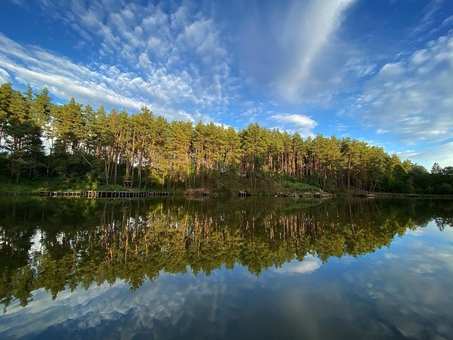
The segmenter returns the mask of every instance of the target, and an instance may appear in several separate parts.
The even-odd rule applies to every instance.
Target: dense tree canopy
[[[265,128],[255,123],[240,131],[210,123],[173,121],[169,122],[161,116],[156,116],[146,107],[135,113],[113,110],[107,113],[103,106],[96,109],[76,102],[74,98],[64,105],[54,105],[46,87],[39,93],[33,93],[30,87],[25,93],[13,89],[8,82],[0,86],[0,168],[2,175],[15,182],[25,180],[62,182],[68,187],[94,189],[100,186],[121,185],[123,180],[131,180],[134,188],[175,190],[200,187],[228,191],[241,189],[271,191],[304,188],[303,183],[331,192],[384,191],[388,192],[453,194],[453,167],[442,168],[436,163],[430,172],[420,166],[409,161],[402,162],[396,155],[389,155],[380,147],[373,146],[361,141],[318,135],[313,138]]]

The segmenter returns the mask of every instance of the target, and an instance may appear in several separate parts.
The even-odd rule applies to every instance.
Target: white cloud
[[[27,3],[26,5],[26,0],[8,0],[12,3],[16,5],[20,6],[24,8],[28,8]]]
[[[194,121],[195,117],[187,112],[183,107],[209,107],[212,100],[221,100],[221,95],[217,96],[211,89],[218,85],[218,81],[208,84],[204,90],[197,79],[193,79],[190,74],[185,71],[173,74],[163,67],[157,67],[145,58],[140,60],[144,63],[149,62],[147,77],[142,79],[137,73],[129,72],[122,72],[114,66],[98,63],[89,67],[73,63],[68,59],[34,46],[23,47],[4,36],[0,34],[0,61],[3,67],[0,71],[1,80],[8,81],[8,74],[23,84],[29,83],[34,87],[40,89],[47,86],[55,96],[65,100],[75,97],[77,101],[94,106],[104,105],[110,107],[138,110],[143,106],[147,106],[157,114],[173,119]]]
[[[421,24],[417,27],[414,29],[413,33],[418,33],[426,29],[434,23],[435,21],[434,19],[436,14],[441,8],[444,2],[444,0],[431,0],[425,7],[422,12],[423,16],[421,20]]]
[[[340,84],[333,79],[335,75],[349,56],[345,56],[345,48],[340,48],[341,42],[337,33],[344,17],[345,11],[356,1],[352,0],[335,0],[317,1],[292,1],[279,4],[277,9],[272,5],[252,2],[242,20],[236,34],[242,38],[232,41],[235,45],[235,54],[239,57],[241,65],[254,86],[260,87],[273,92],[290,103],[307,102],[325,103],[331,99],[332,93],[340,88]],[[366,66],[359,72],[365,74],[371,72],[373,65]]]
[[[47,54],[41,50],[36,50],[36,59],[30,56],[22,59],[26,66],[16,62],[4,55],[0,55],[0,59],[3,65],[9,72],[13,73],[20,82],[29,83],[38,88],[51,87],[60,98],[67,99],[74,96],[92,103],[120,106],[137,109],[146,103],[138,102],[132,98],[125,97],[106,87],[105,84],[98,83],[94,80],[100,81],[104,76],[88,69],[82,66],[76,65],[67,60],[53,55]],[[20,52],[24,52],[21,48],[0,35],[0,46],[15,46]],[[20,57],[21,53],[16,53],[13,57]],[[93,80],[87,81],[83,79],[91,79]],[[113,78],[108,81],[114,82]]]
[[[190,21],[189,16],[190,18],[190,13],[189,9],[185,6],[180,6],[175,12],[171,14],[171,27],[174,29],[181,29],[189,25]]]
[[[418,151],[413,150],[409,149],[411,150],[407,150],[395,152],[395,154],[399,156],[400,158],[404,160],[407,159],[413,159],[420,154]]]
[[[364,117],[367,122],[378,127],[378,131],[388,131],[407,144],[415,144],[445,141],[449,139],[453,130],[453,121],[450,116],[453,111],[453,100],[450,95],[453,91],[453,38],[453,32],[430,42],[423,48],[415,51],[406,58],[395,62],[386,64],[366,83],[362,94],[357,97],[354,107],[360,105],[360,109],[351,109]]]
[[[453,15],[451,15],[442,22],[441,27],[447,27],[453,24]]]
[[[383,66],[379,72],[379,76],[380,76],[386,79],[397,76],[403,73],[404,69],[401,63],[388,63]]]
[[[287,73],[278,82],[278,86],[281,94],[290,100],[300,100],[300,94],[304,89],[310,77],[319,53],[322,49],[329,41],[331,35],[340,24],[343,11],[349,7],[354,1],[350,0],[330,0],[332,1],[312,2],[308,8],[303,7],[299,4],[295,4],[284,31],[284,41],[295,48],[293,64],[289,67]]]
[[[79,47],[84,43],[86,49],[92,48],[94,58],[99,67],[105,64],[121,65],[125,81],[142,78],[134,83],[141,91],[137,95],[148,99],[156,106],[162,106],[179,111],[189,105],[197,105],[197,109],[206,109],[212,106],[214,102],[218,105],[227,105],[230,101],[229,96],[234,94],[234,79],[230,77],[230,70],[227,60],[227,51],[222,45],[219,31],[209,12],[205,14],[199,5],[186,1],[181,6],[160,4],[141,5],[135,2],[113,1],[89,2],[71,1],[69,5],[63,0],[41,0],[41,6],[45,12],[55,13],[54,20],[64,22],[82,38]],[[107,88],[117,91],[112,85],[104,80]],[[129,88],[122,91],[135,92]],[[124,70],[134,70],[130,74]],[[143,104],[138,102],[135,106]]]
[[[433,15],[440,9],[444,0],[431,0],[429,4],[423,9],[424,15],[422,21],[423,22],[429,21],[432,20]]]
[[[3,83],[9,82],[10,80],[10,78],[8,72],[6,71],[2,68],[0,68],[0,84]]]
[[[283,114],[276,114],[269,117],[273,120],[280,124],[281,124],[283,130],[288,130],[292,132],[299,132],[303,136],[313,136],[313,129],[317,126],[317,122],[308,116],[297,114],[281,113]]]
[[[359,78],[367,76],[373,73],[375,73],[374,72],[376,68],[376,64],[370,62],[365,59],[354,56],[349,59],[346,63],[344,69],[341,71],[347,73],[347,72],[351,72],[356,76],[354,77]]]
[[[453,142],[447,142],[447,143],[431,147],[429,150],[417,151],[413,150],[409,150],[401,152],[397,152],[397,155],[402,159],[409,159],[413,162],[423,166],[428,170],[430,170],[433,164],[437,162],[441,167],[451,166],[453,163]]]

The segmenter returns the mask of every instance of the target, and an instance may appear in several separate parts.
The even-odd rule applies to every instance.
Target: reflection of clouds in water
[[[297,288],[291,287],[287,290],[285,299],[286,313],[304,316],[300,322],[308,338],[344,338],[355,337],[359,334],[363,338],[387,338],[410,337],[418,339],[441,339],[450,338],[453,333],[453,292],[450,287],[453,279],[453,250],[446,234],[440,232],[432,223],[431,228],[426,234],[430,237],[406,239],[388,249],[382,249],[373,254],[358,258],[345,267],[342,259],[335,263],[327,263],[321,272],[332,274],[320,281],[318,273],[299,282]]]
[[[41,290],[36,293],[33,302],[23,309],[21,307],[9,308],[8,312],[3,318],[7,320],[14,318],[15,327],[10,330],[15,331],[21,330],[21,336],[28,334],[37,334],[45,329],[56,326],[65,328],[70,326],[66,320],[74,320],[77,329],[86,329],[93,328],[109,321],[119,320],[133,311],[135,317],[133,322],[121,326],[123,334],[130,326],[134,327],[139,324],[151,327],[153,319],[158,319],[164,324],[174,324],[180,319],[183,313],[182,307],[185,302],[185,298],[192,286],[181,286],[176,290],[174,285],[165,285],[170,275],[163,275],[160,281],[151,286],[147,285],[146,289],[140,289],[133,293],[129,292],[129,286],[119,281],[110,288],[107,283],[100,286],[93,286],[87,291],[78,288],[74,293],[64,292],[60,293],[55,301],[51,301],[49,294]],[[0,332],[9,328],[6,320],[1,327]],[[31,317],[35,320],[32,324],[28,323]]]
[[[410,268],[408,269],[414,272],[414,273],[421,274],[430,274],[434,273],[438,270],[442,268],[438,265],[426,263],[422,263],[417,265],[417,267]]]
[[[414,230],[407,229],[405,236],[411,235],[414,236],[421,236],[425,235],[426,231],[425,229],[419,228]]]
[[[8,308],[7,314],[0,317],[0,338],[23,337],[62,328],[66,333],[75,332],[81,337],[88,336],[92,338],[94,333],[108,339],[110,333],[116,339],[117,332],[121,332],[121,338],[128,339],[132,338],[137,334],[137,330],[152,337],[177,338],[182,334],[189,334],[195,331],[208,337],[221,337],[226,328],[225,321],[235,317],[235,311],[240,307],[237,289],[230,291],[229,283],[232,272],[214,271],[210,277],[199,275],[196,279],[192,274],[178,275],[162,274],[155,282],[148,282],[134,293],[130,292],[128,285],[119,281],[110,287],[108,284],[94,285],[87,291],[78,289],[72,293],[68,291],[59,293],[56,301],[51,301],[51,295],[43,290],[34,291],[34,300],[25,308],[20,307],[17,302]],[[234,277],[243,281],[240,289],[252,290],[257,279],[244,269],[238,268],[239,276]]]
[[[435,235],[428,240],[417,238],[405,241],[403,251],[397,249],[397,258],[387,253],[383,255],[389,260],[383,262],[370,257],[365,260],[366,265],[364,271],[357,271],[346,280],[352,285],[356,286],[354,298],[373,309],[377,315],[375,320],[387,325],[403,336],[417,338],[442,338],[450,336],[453,332],[451,327],[453,312],[453,293],[450,286],[453,274],[452,247],[445,240],[445,234],[438,231],[429,230],[426,234]]]
[[[191,274],[179,275],[162,274],[156,281],[146,283],[133,294],[126,283],[118,282],[111,287],[106,284],[99,286],[94,285],[87,291],[79,289],[73,293],[61,292],[55,301],[51,301],[50,294],[40,289],[34,296],[34,300],[24,309],[16,304],[8,308],[7,314],[0,317],[0,337],[6,338],[21,337],[59,329],[67,334],[73,330],[81,338],[98,336],[131,339],[139,332],[149,338],[244,338],[259,334],[269,338],[273,334],[284,334],[289,338],[351,338],[359,336],[365,338],[388,338],[401,337],[426,338],[447,338],[452,334],[453,314],[451,282],[453,277],[452,245],[445,241],[451,234],[440,233],[432,223],[424,238],[408,236],[392,245],[390,249],[381,249],[364,257],[333,259],[323,266],[318,258],[307,255],[302,262],[292,261],[279,268],[270,268],[258,277],[249,273],[245,267],[235,265],[235,270],[216,270],[208,277],[200,274],[195,277]]]
[[[51,295],[43,290],[34,291],[34,300],[25,309],[16,304],[9,307],[7,314],[0,317],[0,335],[10,338],[19,333],[21,337],[61,328],[68,332],[75,331],[82,336],[87,332],[102,332],[103,336],[121,330],[122,338],[132,338],[137,331],[144,332],[153,337],[165,334],[164,338],[179,337],[179,334],[190,334],[196,330],[198,336],[202,333],[209,337],[222,337],[231,324],[241,319],[245,320],[254,319],[256,314],[267,309],[254,307],[264,300],[255,293],[256,289],[269,289],[269,282],[249,273],[245,267],[236,266],[235,271],[220,270],[213,271],[211,276],[176,275],[162,274],[155,282],[148,282],[134,293],[130,292],[128,285],[119,281],[110,287],[107,283],[99,286],[94,285],[87,291],[79,289],[72,293],[68,291],[59,293],[55,301],[51,301]],[[283,275],[310,273],[321,267],[321,260],[308,255],[303,262],[294,261],[269,271],[274,277],[279,278]],[[250,306],[244,306],[244,298],[250,299]],[[274,301],[275,306],[280,301]]]
[[[305,274],[312,273],[322,266],[322,261],[318,258],[314,257],[311,255],[307,255],[302,262],[297,261],[299,260],[294,260],[289,263],[286,263],[279,268],[274,267],[269,269],[269,271],[284,274]]]
[[[407,239],[407,236],[432,236],[441,237],[443,242],[444,241],[448,241],[452,242],[453,240],[453,227],[447,227],[443,230],[441,234],[439,234],[439,229],[434,220],[430,221],[425,228],[418,228],[414,230],[410,230],[410,229],[407,230],[405,235],[405,239]]]

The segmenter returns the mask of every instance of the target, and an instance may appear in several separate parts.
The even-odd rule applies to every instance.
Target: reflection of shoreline
[[[195,274],[202,273],[206,275],[219,268],[232,268],[237,264],[245,267],[252,273],[260,275],[264,269],[280,271],[282,267],[297,273],[308,273],[314,271],[331,257],[360,256],[390,244],[396,235],[401,235],[414,228],[413,217],[406,212],[415,211],[414,202],[400,202],[396,205],[373,201],[359,201],[353,204],[349,201],[329,202],[313,207],[299,206],[298,202],[267,199],[253,199],[242,202],[235,200],[212,200],[204,202],[175,200],[132,201],[125,209],[121,204],[112,204],[79,201],[59,202],[60,206],[50,206],[38,208],[14,206],[15,219],[8,220],[14,209],[7,210],[3,229],[8,247],[2,248],[2,259],[8,260],[2,279],[1,301],[6,307],[17,297],[24,306],[32,297],[31,291],[44,287],[55,297],[68,286],[73,287],[80,285],[86,288],[92,283],[114,282],[118,279],[125,280],[134,291],[148,280],[155,280],[162,272],[173,273],[185,273],[189,270]],[[17,227],[17,221],[25,221],[22,229]],[[296,257],[299,261],[296,266],[291,264]],[[17,263],[9,261],[14,255],[17,259]],[[36,221],[32,220],[33,216],[41,218]],[[316,259],[306,254],[317,255]]]

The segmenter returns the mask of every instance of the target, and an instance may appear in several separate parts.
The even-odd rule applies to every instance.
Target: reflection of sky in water
[[[386,338],[402,338],[439,339],[453,337],[453,323],[453,228],[446,228],[444,232],[439,232],[433,222],[426,228],[409,232],[402,238],[396,237],[391,246],[359,258],[346,257],[334,259],[323,265],[319,259],[309,256],[302,262],[293,261],[282,266],[263,271],[260,277],[250,274],[245,267],[237,267],[233,270],[216,270],[209,277],[203,276],[162,274],[156,281],[146,283],[133,294],[126,283],[118,282],[111,287],[107,283],[100,286],[93,285],[88,291],[62,292],[53,302],[49,293],[42,290],[35,292],[33,301],[24,309],[14,302],[5,315],[0,316],[0,338],[48,338],[171,339],[209,339],[216,338],[249,339],[257,338],[280,339],[303,338],[307,339]]]

